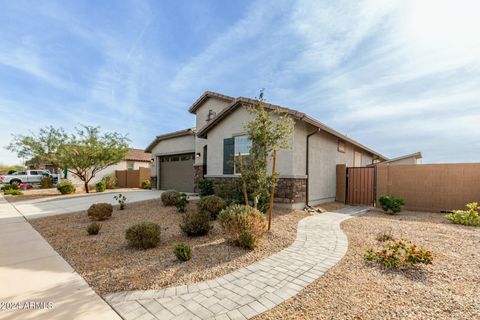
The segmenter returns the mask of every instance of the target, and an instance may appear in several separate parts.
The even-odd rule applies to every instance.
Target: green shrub
[[[186,211],[186,207],[189,202],[188,197],[186,193],[182,193],[180,194],[180,198],[178,201],[176,205],[177,211],[182,213]]]
[[[161,194],[161,199],[162,203],[166,206],[175,206],[178,202],[180,199],[180,194],[178,191],[174,190],[167,190]]]
[[[404,201],[402,198],[386,195],[381,195],[379,199],[379,202],[381,206],[385,213],[389,213],[390,210],[393,214],[397,213],[401,211],[401,206],[404,205]]]
[[[107,175],[102,178],[102,181],[105,183],[106,189],[113,189],[115,188],[117,183],[117,179],[115,175],[113,174],[109,174],[111,175]]]
[[[432,264],[433,257],[431,252],[423,248],[419,248],[408,239],[397,240],[392,237],[392,240],[380,241],[381,247],[376,249],[372,248],[367,249],[364,255],[364,260],[367,262],[380,264],[384,268],[408,268],[420,264],[428,265]]]
[[[76,190],[76,188],[69,180],[65,179],[64,179],[60,181],[60,182],[57,186],[57,188],[61,194],[70,194],[75,192]]]
[[[102,225],[96,222],[93,222],[89,224],[86,229],[88,234],[91,235],[97,235],[99,232],[102,226]]]
[[[51,176],[45,175],[41,177],[40,183],[40,187],[43,188],[52,188],[53,186],[53,178]]]
[[[114,199],[118,202],[120,207],[119,208],[120,210],[124,210],[126,205],[125,204],[125,203],[127,199],[127,197],[125,195],[119,194],[115,196],[114,195]]]
[[[103,221],[109,219],[112,215],[113,210],[113,206],[111,204],[107,203],[99,203],[95,204],[92,204],[88,210],[87,209],[87,214],[90,219],[96,221]]]
[[[198,182],[198,187],[200,191],[200,196],[202,197],[212,195],[214,194],[214,190],[213,181],[211,180],[203,179]]]
[[[195,212],[190,212],[185,214],[183,218],[183,223],[179,225],[181,229],[186,235],[194,237],[201,236],[208,234],[212,227],[210,223],[210,215],[208,212],[200,211]]]
[[[4,195],[12,195],[14,196],[19,195],[23,195],[23,192],[21,190],[15,189],[6,189],[8,190],[4,190]]]
[[[242,184],[241,179],[236,179],[230,184],[217,186],[215,194],[218,196],[222,198],[226,201],[227,205],[236,204],[244,204],[244,198],[242,190]]]
[[[258,239],[262,237],[266,228],[266,223],[264,215],[258,210],[252,207],[243,205],[233,205],[221,211],[219,215],[220,222],[226,234],[227,239],[232,242],[243,247],[250,248],[254,248]],[[249,245],[244,246],[248,241]]]
[[[151,189],[151,184],[150,180],[143,180],[141,183],[141,188],[144,189]]]
[[[1,186],[1,190],[5,191],[15,189],[15,190],[18,189],[18,186],[9,184],[6,184]]]
[[[391,232],[383,232],[378,234],[377,233],[376,240],[379,242],[384,242],[394,240],[393,235],[392,236]]]
[[[10,175],[16,172],[17,170],[10,169],[12,170],[8,170],[7,174]]]
[[[206,211],[210,213],[212,219],[216,219],[221,210],[225,209],[227,205],[224,199],[220,198],[219,196],[213,195],[209,195],[201,198],[198,204],[199,210],[202,211]]]
[[[174,253],[178,260],[182,261],[186,261],[190,260],[192,256],[192,252],[191,248],[188,244],[182,243],[178,244],[177,244],[174,249]]]
[[[158,224],[151,222],[140,222],[129,227],[126,231],[125,237],[129,245],[129,246],[140,249],[146,249],[156,247],[160,242],[160,234],[161,232],[160,227]]]
[[[95,184],[96,193],[97,192],[104,192],[106,189],[106,183],[104,181],[100,181]]]
[[[466,205],[469,210],[454,210],[453,213],[449,214],[446,216],[452,223],[465,225],[470,226],[480,226],[480,219],[479,214],[477,210],[480,209],[477,202],[473,202]]]

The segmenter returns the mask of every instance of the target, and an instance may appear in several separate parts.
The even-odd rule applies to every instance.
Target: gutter
[[[309,138],[314,135],[320,132],[322,130],[319,128],[318,127],[315,131],[307,135],[306,140],[306,174],[307,178],[306,185],[306,204],[308,207],[309,203]]]

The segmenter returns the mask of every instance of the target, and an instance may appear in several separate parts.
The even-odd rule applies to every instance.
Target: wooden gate
[[[375,199],[375,167],[351,167],[347,169],[347,193],[346,202],[351,205],[374,205]]]
[[[117,188],[138,188],[141,186],[141,182],[145,180],[150,180],[150,168],[145,168],[141,167],[136,170],[116,170],[115,173],[117,180]]]

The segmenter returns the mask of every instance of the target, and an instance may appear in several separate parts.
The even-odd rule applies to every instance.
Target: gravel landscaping
[[[345,221],[341,225],[349,240],[348,253],[339,263],[295,297],[254,319],[284,319],[286,314],[291,319],[473,319],[478,319],[480,312],[479,286],[480,282],[480,228],[468,227],[449,223],[443,214],[419,212],[402,212],[396,216],[386,215],[380,211],[372,210],[368,214]],[[382,232],[390,232],[398,238],[407,237],[419,246],[431,250],[434,256],[433,265],[407,270],[385,271],[376,266],[366,264],[362,258],[366,248],[376,245],[375,236]]]
[[[46,239],[98,293],[103,294],[127,290],[146,290],[197,282],[214,278],[231,272],[281,250],[291,244],[296,236],[297,222],[309,214],[302,211],[291,211],[275,210],[271,232],[266,233],[255,250],[250,251],[229,245],[225,242],[221,228],[217,222],[213,222],[213,228],[208,236],[193,238],[186,237],[181,231],[179,225],[182,219],[182,214],[176,212],[175,207],[164,207],[158,199],[128,204],[124,211],[115,210],[111,219],[101,222],[102,226],[99,234],[95,236],[87,236],[86,227],[90,222],[85,212],[41,218],[30,222]],[[125,230],[133,224],[142,221],[151,221],[161,224],[161,242],[159,247],[147,250],[138,250],[127,247],[125,239]],[[173,253],[173,246],[182,242],[192,245],[193,255],[191,261],[179,262]],[[191,202],[187,210],[193,210],[196,204]]]

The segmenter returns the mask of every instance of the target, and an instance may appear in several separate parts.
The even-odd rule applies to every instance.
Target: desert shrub
[[[178,244],[177,244],[174,249],[174,253],[178,260],[182,261],[186,261],[190,260],[192,256],[192,252],[191,248],[188,244],[182,243]]]
[[[166,206],[175,206],[178,202],[180,198],[180,194],[178,191],[174,190],[170,190],[163,192],[161,195],[161,199],[162,203]]]
[[[103,221],[109,219],[112,215],[113,210],[113,206],[111,204],[107,203],[99,203],[95,204],[92,204],[88,210],[87,209],[87,214],[90,219],[96,221]]]
[[[104,192],[106,189],[106,183],[104,181],[100,181],[95,184],[95,188],[97,192]]]
[[[102,226],[98,223],[97,222],[93,222],[89,224],[86,229],[88,234],[91,235],[97,235],[99,232]]]
[[[246,247],[250,248],[254,248],[258,239],[262,237],[266,228],[266,223],[264,215],[259,211],[253,207],[242,205],[233,205],[221,211],[219,215],[220,222],[226,234],[226,238],[235,244],[243,246],[247,242],[252,243]]]
[[[140,222],[129,227],[126,231],[125,237],[129,245],[129,246],[140,249],[146,249],[156,247],[160,242],[160,234],[161,232],[160,227],[158,224],[151,222]]]
[[[41,178],[40,183],[40,187],[43,188],[52,188],[53,186],[53,178],[51,176],[45,175]]]
[[[480,226],[480,219],[478,211],[480,208],[477,202],[473,202],[466,205],[469,210],[454,210],[453,213],[449,214],[446,216],[452,223],[465,225],[470,226]]]
[[[181,229],[186,235],[194,237],[201,236],[208,234],[212,227],[210,223],[210,213],[202,211],[196,211],[198,212],[192,211],[194,212],[189,212],[184,215],[182,224],[179,225]]]
[[[23,195],[23,192],[21,190],[17,189],[8,189],[4,190],[4,195],[12,195],[14,196],[19,195]]]
[[[202,197],[212,195],[214,194],[214,190],[213,181],[211,180],[203,179],[198,182],[198,187],[200,191],[200,196]]]
[[[238,245],[243,248],[251,250],[255,249],[255,248],[257,245],[257,237],[251,233],[247,232],[240,234],[238,241]]]
[[[141,188],[144,189],[151,189],[151,184],[150,180],[143,180],[141,183]]]
[[[419,248],[413,243],[407,239],[396,240],[392,236],[392,240],[380,241],[381,247],[379,248],[371,248],[367,249],[364,255],[364,261],[371,263],[378,263],[384,268],[388,269],[393,268],[407,268],[422,264],[429,265],[432,263],[433,257],[431,252],[423,248]]]
[[[182,193],[181,192],[180,197],[176,205],[177,211],[182,213],[186,211],[186,207],[189,202],[188,197],[186,193]]]
[[[225,201],[225,200],[218,196],[214,195],[209,195],[201,198],[198,204],[199,210],[202,211],[206,211],[210,213],[212,219],[216,219],[221,210],[225,209],[227,205]]]
[[[382,242],[394,240],[393,236],[391,232],[384,232],[377,234],[376,239],[378,242]]]
[[[107,175],[102,178],[102,181],[105,183],[106,189],[113,189],[115,188],[117,183],[117,179],[115,175],[113,174],[109,174],[111,175]]]
[[[75,186],[68,180],[66,179],[64,179],[60,181],[60,182],[57,186],[57,188],[61,194],[70,194],[75,192],[76,190]]]
[[[5,191],[14,189],[18,189],[18,186],[9,184],[6,184],[1,186],[1,190]]]
[[[392,214],[393,214],[397,213],[401,211],[401,206],[404,205],[404,200],[401,198],[388,195],[381,195],[379,199],[380,204],[385,213],[389,213],[390,210]]]
[[[119,208],[120,210],[124,210],[126,205],[125,204],[127,197],[125,195],[119,194],[117,195],[115,195],[114,198],[119,204]]]
[[[242,190],[242,184],[241,179],[235,179],[231,184],[225,185],[221,185],[217,187],[216,186],[215,193],[216,195],[222,198],[226,201],[227,205],[236,204],[244,204],[244,198]]]

